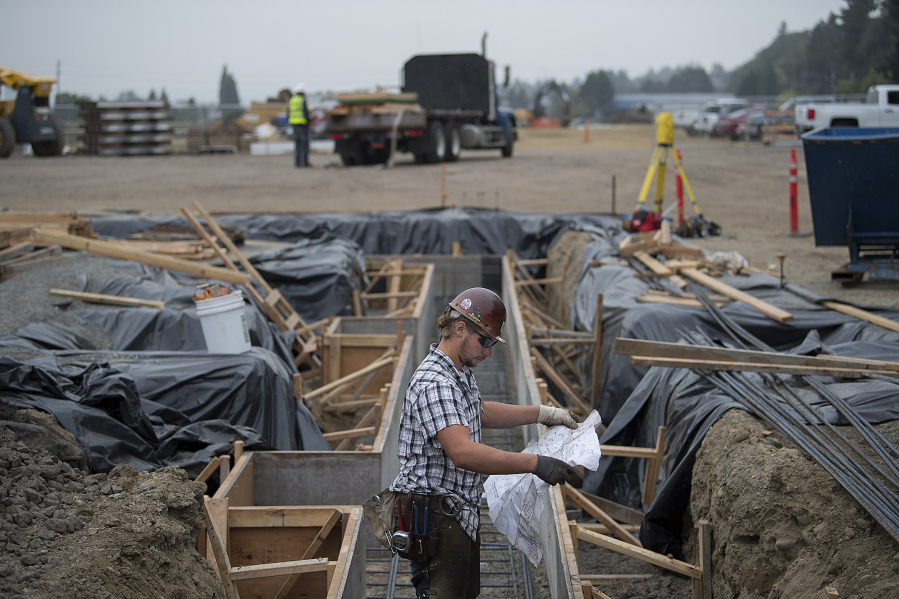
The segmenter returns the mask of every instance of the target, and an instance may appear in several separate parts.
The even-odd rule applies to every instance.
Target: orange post
[[[585,117],[584,122],[584,143],[589,142],[589,131],[590,119]]]
[[[679,168],[675,176],[677,207],[678,225],[682,224],[684,220],[683,211],[683,185]],[[679,148],[675,150],[677,154],[678,162],[682,162],[682,156]]]

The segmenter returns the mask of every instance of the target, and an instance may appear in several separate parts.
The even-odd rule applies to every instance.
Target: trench
[[[486,499],[482,498],[480,509],[481,525],[479,531],[481,542],[481,597],[493,599],[533,599],[532,587],[535,570],[523,553],[510,544],[506,537],[495,528],[489,514]],[[410,581],[410,562],[399,558],[367,537],[370,541],[366,547],[366,599],[415,599],[415,590]],[[509,346],[502,346],[499,351],[494,351],[491,357],[478,365],[475,374],[483,400],[507,403],[517,403],[517,390],[512,370],[512,355]],[[504,451],[521,452],[525,446],[525,440],[520,427],[511,429],[482,429],[482,443]],[[499,289],[499,260],[484,260],[481,265],[483,280]],[[437,293],[435,311],[440,311],[455,295]],[[482,482],[488,477],[482,474]]]

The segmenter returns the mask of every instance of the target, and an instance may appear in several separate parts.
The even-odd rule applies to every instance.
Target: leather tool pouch
[[[431,517],[429,509],[430,497],[425,495],[409,494],[402,496],[402,502],[408,505],[407,509],[403,510],[404,520],[404,529],[410,533],[411,539],[411,545],[408,557],[400,553],[401,557],[423,563],[436,553],[437,546],[436,541],[437,532],[436,523]],[[401,509],[406,506],[401,505]]]

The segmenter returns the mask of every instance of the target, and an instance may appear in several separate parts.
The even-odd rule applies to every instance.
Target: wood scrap
[[[68,297],[91,303],[122,306],[129,307],[149,307],[158,309],[162,309],[166,306],[164,301],[145,300],[146,299],[77,291],[52,288],[48,290],[50,294],[64,297]]]
[[[882,327],[895,332],[899,332],[899,322],[893,321],[884,317],[879,316],[862,309],[835,301],[823,301],[822,305],[832,310],[840,312]]]
[[[738,290],[706,274],[702,273],[694,268],[686,268],[681,270],[682,274],[705,286],[710,288],[733,300],[741,301],[748,304],[769,317],[781,323],[788,322],[793,320],[793,315],[768,303],[758,299],[744,292]]]
[[[190,274],[204,278],[217,279],[225,282],[237,284],[245,284],[249,282],[249,275],[207,265],[193,263],[176,258],[120,246],[103,241],[91,240],[76,236],[43,229],[36,229],[33,234],[35,240],[49,244],[57,244],[70,249],[92,252],[110,257],[139,262]]]

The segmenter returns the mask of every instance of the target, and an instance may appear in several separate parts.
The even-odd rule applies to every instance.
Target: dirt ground
[[[93,478],[83,471],[71,448],[26,455],[26,444],[7,426],[0,436],[0,535],[0,595],[52,597],[69,589],[68,597],[143,596],[140,589],[157,588],[160,596],[201,597],[222,596],[207,562],[194,562],[185,542],[199,527],[198,487],[171,471],[140,475],[125,468]],[[711,430],[697,459],[690,519],[713,518],[715,597],[762,598],[821,597],[823,584],[838,586],[841,597],[894,597],[899,576],[899,548],[825,473],[781,439],[778,446],[761,437],[762,424],[733,411]],[[399,157],[396,167],[343,167],[335,155],[313,153],[311,169],[294,169],[291,156],[224,155],[109,158],[79,155],[40,160],[19,154],[0,162],[0,209],[92,212],[101,209],[173,213],[197,200],[212,212],[354,212],[430,208],[440,205],[441,166],[414,165],[410,156]],[[899,306],[899,284],[862,284],[848,289],[830,281],[830,272],[849,260],[847,248],[815,248],[813,236],[785,237],[788,227],[788,176],[790,148],[677,136],[685,170],[704,216],[722,226],[724,236],[690,241],[710,250],[736,250],[753,266],[765,268],[776,263],[774,253],[786,253],[785,278],[817,293],[868,305]],[[513,159],[501,159],[498,152],[464,152],[461,161],[446,166],[447,203],[526,212],[612,212],[613,187],[616,213],[632,210],[656,143],[650,125],[620,125],[592,131],[589,143],[579,131],[523,131]],[[689,581],[580,542],[581,571],[590,574],[650,574],[652,578],[605,583],[598,587],[610,597],[668,599],[691,597]],[[802,147],[798,147],[800,231],[811,231],[811,215]],[[675,198],[671,169],[665,182],[666,208]],[[96,569],[82,567],[89,555],[99,556]],[[157,548],[130,554],[136,546]],[[759,476],[767,483],[757,495]],[[539,577],[534,596],[542,597]],[[896,443],[896,426],[888,433]]]
[[[440,205],[441,166],[414,164],[410,155],[400,155],[393,170],[381,166],[344,168],[335,154],[312,153],[313,168],[294,169],[291,156],[209,155],[198,156],[130,157],[65,156],[48,160],[16,154],[0,163],[0,209],[82,211],[105,208],[174,213],[196,200],[213,212],[359,212],[429,208]],[[869,282],[850,289],[830,281],[830,272],[849,260],[846,247],[815,247],[812,236],[789,237],[789,176],[790,147],[689,137],[677,132],[676,143],[683,153],[683,166],[703,215],[722,226],[724,236],[695,242],[709,250],[736,250],[747,258],[751,266],[766,267],[777,263],[774,253],[786,253],[785,278],[817,293],[869,305],[899,306],[899,285]],[[648,125],[617,125],[591,131],[588,143],[577,130],[522,130],[512,159],[502,159],[497,151],[464,151],[459,162],[446,165],[447,203],[528,212],[611,212],[614,180],[615,213],[632,211],[655,148],[653,128]],[[811,213],[802,147],[797,147],[799,232],[811,232]],[[673,168],[665,178],[665,209],[675,201]]]

